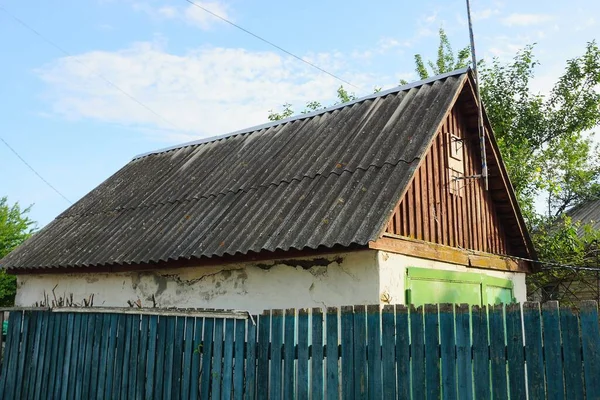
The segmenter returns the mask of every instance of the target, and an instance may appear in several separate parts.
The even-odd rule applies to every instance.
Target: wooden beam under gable
[[[512,272],[522,272],[526,273],[531,272],[532,268],[530,263],[526,261],[515,259],[505,256],[451,247],[399,236],[387,234],[381,238],[373,242],[369,242],[369,248],[384,251],[453,264],[476,268],[489,269]]]

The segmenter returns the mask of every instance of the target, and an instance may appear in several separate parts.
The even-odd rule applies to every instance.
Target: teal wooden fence
[[[530,303],[490,307],[439,305],[427,305],[417,309],[400,306],[361,306],[306,310],[274,310],[252,318],[240,316],[225,318],[171,311],[169,315],[151,315],[147,313],[99,312],[14,311],[10,313],[0,380],[0,396],[4,399],[328,399],[485,399],[524,399],[527,395],[533,399],[600,399],[600,337],[597,303],[583,302],[580,309],[562,308],[553,302],[542,305]]]

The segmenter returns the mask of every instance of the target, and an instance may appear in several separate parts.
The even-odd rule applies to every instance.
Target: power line
[[[225,22],[265,43],[298,60],[340,81],[359,90],[363,90],[363,89],[324,69],[306,60],[301,57],[296,55],[272,42],[254,33],[215,13],[195,2],[190,0],[184,0],[188,3],[196,7]]]
[[[70,204],[74,204],[64,195],[55,187],[50,183],[30,165],[16,150],[12,147],[1,137],[0,136],[0,141],[2,141],[24,164],[48,186],[65,200]]]
[[[124,90],[101,74],[94,71],[86,64],[57,44],[43,35],[38,31],[16,16],[8,11],[7,9],[0,5],[0,9],[21,25],[36,35],[45,42],[83,66],[112,87],[160,119],[178,130],[184,131],[174,123],[161,115]]]

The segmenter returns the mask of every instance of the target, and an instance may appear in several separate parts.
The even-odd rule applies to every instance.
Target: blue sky
[[[265,122],[270,109],[278,110],[287,101],[299,108],[314,99],[331,105],[340,82],[233,27],[182,0],[8,1],[0,2],[1,102],[0,136],[34,168],[73,203],[79,199],[128,162],[136,154],[203,137],[218,135]],[[360,88],[346,87],[360,96],[369,94],[375,86],[386,88],[397,86],[399,79],[415,80],[413,54],[422,52],[426,58],[434,58],[438,41],[437,30],[443,26],[456,50],[469,43],[464,0],[394,1],[325,1],[321,2],[218,0],[197,3],[325,69]],[[599,38],[600,2],[589,0],[573,0],[568,2],[471,0],[478,58],[498,57],[506,61],[527,44],[537,43],[534,51],[540,62],[532,88],[545,94],[570,58],[583,54],[586,42]],[[41,228],[70,205],[42,181],[0,141],[1,195],[24,206],[33,205],[30,215]],[[33,28],[39,35],[24,27],[13,16]],[[47,41],[59,46],[68,56]]]

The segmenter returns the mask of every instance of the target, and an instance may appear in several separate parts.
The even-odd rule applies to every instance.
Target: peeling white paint
[[[366,250],[316,257],[307,257],[265,262],[253,262],[213,266],[204,266],[146,271],[113,273],[31,274],[17,276],[18,282],[16,306],[31,306],[43,300],[44,292],[53,300],[52,289],[56,286],[56,297],[72,296],[76,303],[94,294],[94,306],[115,307],[126,307],[128,302],[141,301],[143,307],[153,307],[152,296],[156,299],[156,307],[201,308],[234,309],[259,313],[266,309],[322,307],[363,304],[403,304],[405,300],[405,286],[406,268],[411,266],[465,272],[476,272],[513,280],[516,300],[522,302],[526,300],[525,274],[478,269],[375,250]]]
[[[245,263],[217,266],[191,267],[138,272],[18,275],[17,306],[30,306],[42,300],[44,292],[53,298],[52,289],[56,284],[56,297],[73,294],[74,302],[80,302],[94,293],[94,306],[126,307],[128,300],[134,302],[139,299],[144,307],[152,307],[152,295],[160,307],[236,309],[259,313],[265,309],[337,306],[355,304],[373,304],[379,301],[379,291],[377,267],[377,251],[371,250],[325,256],[258,263]]]

